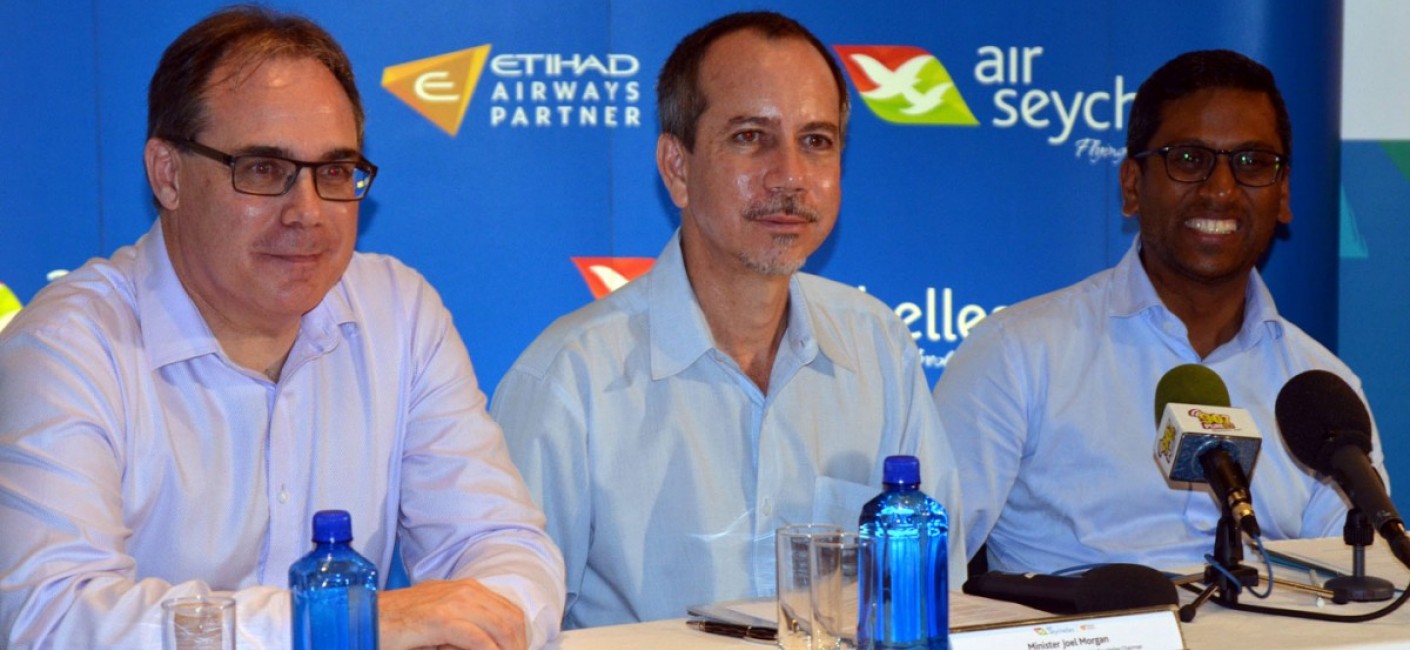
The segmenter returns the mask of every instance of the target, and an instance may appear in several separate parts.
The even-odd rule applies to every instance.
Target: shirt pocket
[[[813,506],[813,522],[828,523],[840,526],[845,530],[856,531],[863,506],[881,492],[880,488],[872,486],[819,475],[815,482]]]

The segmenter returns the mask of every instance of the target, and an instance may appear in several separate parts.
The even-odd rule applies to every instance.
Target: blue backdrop
[[[1281,311],[1331,348],[1337,344],[1341,3],[1322,0],[1113,4],[1104,0],[858,3],[779,1],[769,6],[799,18],[836,50],[881,59],[930,55],[922,78],[951,84],[968,113],[934,111],[913,119],[859,94],[877,85],[862,67],[848,65],[854,110],[844,164],[842,217],[832,238],[808,264],[808,270],[863,288],[892,306],[908,321],[927,358],[932,383],[967,330],[994,309],[1063,286],[1115,263],[1129,246],[1136,224],[1120,216],[1117,176],[1130,98],[1150,71],[1181,51],[1215,47],[1237,48],[1272,67],[1287,97],[1295,132],[1294,223],[1281,232],[1264,271]],[[553,319],[589,301],[606,265],[630,278],[631,259],[655,257],[679,220],[654,171],[654,75],[678,38],[718,15],[758,4],[712,0],[679,4],[647,1],[480,0],[356,5],[280,2],[319,21],[343,43],[355,65],[368,116],[367,156],[382,168],[364,212],[359,249],[394,254],[429,277],[455,315],[487,393],[528,342]],[[116,2],[8,6],[0,31],[0,118],[6,126],[0,185],[0,280],[27,302],[55,270],[75,268],[90,256],[105,256],[149,230],[155,216],[141,165],[147,81],[164,46],[220,2]]]

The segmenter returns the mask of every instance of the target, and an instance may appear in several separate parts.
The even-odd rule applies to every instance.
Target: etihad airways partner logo
[[[384,68],[382,86],[452,137],[457,135],[483,72],[488,69],[490,88],[488,116],[489,127],[561,127],[641,127],[640,82],[635,79],[641,68],[637,56],[615,52],[602,55],[575,53],[502,53],[491,56],[490,43]]]
[[[382,86],[452,137],[457,135],[492,46],[487,44],[384,68]]]
[[[976,126],[978,121],[968,107],[945,67],[934,55],[919,47],[890,45],[834,45],[854,85],[870,110],[880,118],[893,123],[912,124]]]

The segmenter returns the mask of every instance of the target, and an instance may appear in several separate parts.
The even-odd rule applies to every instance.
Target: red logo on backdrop
[[[595,298],[600,298],[614,291],[647,272],[654,262],[654,258],[632,257],[571,257]]]

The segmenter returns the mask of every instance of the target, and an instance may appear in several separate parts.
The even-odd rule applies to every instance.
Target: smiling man
[[[917,349],[907,329],[885,305],[855,289],[798,271],[837,223],[848,98],[841,71],[820,42],[799,23],[773,12],[751,12],[724,16],[684,38],[671,54],[658,78],[659,137],[655,157],[662,181],[680,212],[680,227],[647,274],[609,296],[556,321],[525,351],[495,391],[492,413],[504,428],[513,458],[548,516],[548,530],[566,554],[569,602],[564,625],[578,627],[685,616],[688,605],[775,593],[774,530],[789,523],[828,522],[855,529],[863,504],[880,492],[883,457],[901,453],[921,456],[926,490],[952,509],[960,502],[950,453],[931,404]],[[961,539],[953,535],[952,565],[963,566]]]
[[[1156,432],[1151,413],[1157,383],[1170,368],[1187,363],[1205,364],[1225,379],[1233,405],[1249,410],[1264,437],[1252,484],[1254,508],[1265,537],[1276,539],[1338,535],[1348,508],[1338,490],[1296,465],[1277,433],[1273,409],[1278,392],[1290,377],[1312,368],[1333,371],[1359,389],[1359,381],[1333,354],[1279,315],[1255,267],[1269,248],[1277,225],[1290,223],[1291,126],[1283,100],[1267,68],[1233,51],[1190,52],[1165,64],[1141,86],[1132,105],[1126,159],[1119,170],[1124,214],[1139,219],[1140,233],[1121,263],[1076,285],[1015,305],[986,319],[955,353],[933,394],[963,473],[968,548],[976,550],[986,543],[991,570],[1051,572],[1092,563],[1131,562],[1166,568],[1196,566],[1212,551],[1220,508],[1202,486],[1167,483],[1152,457]],[[1378,439],[1374,458],[1379,468],[1382,459]]]
[[[363,113],[349,62],[334,39],[309,20],[242,6],[216,13],[185,32],[167,48],[150,83],[146,172],[160,218],[141,240],[54,282],[0,336],[0,642],[0,647],[160,648],[162,600],[215,593],[236,597],[240,646],[284,647],[291,638],[287,567],[311,548],[310,519],[317,509],[350,511],[358,549],[388,575],[398,540],[413,586],[379,596],[381,647],[519,648],[544,645],[557,629],[563,601],[561,558],[542,528],[543,518],[511,464],[499,429],[489,418],[464,345],[437,294],[420,275],[391,257],[354,252],[360,203],[368,194],[377,169],[363,157]]]

